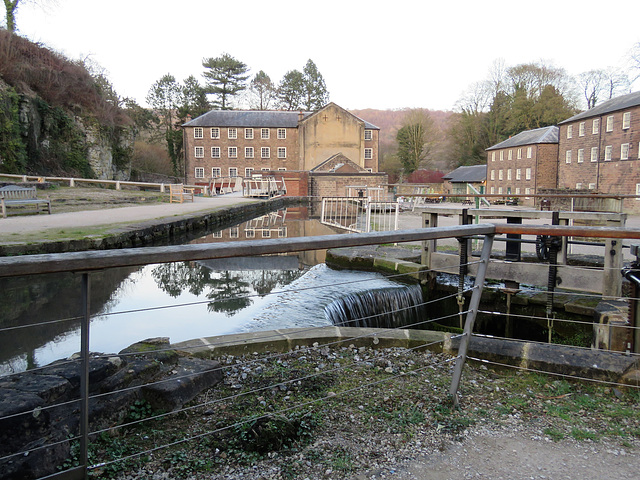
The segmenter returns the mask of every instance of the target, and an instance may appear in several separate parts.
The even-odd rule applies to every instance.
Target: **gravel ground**
[[[318,347],[268,359],[255,356],[220,358],[226,373],[224,385],[202,394],[195,402],[196,407],[145,426],[115,434],[113,438],[99,442],[96,457],[108,457],[117,444],[119,455],[142,451],[190,436],[198,439],[152,453],[140,467],[132,464],[113,470],[100,468],[92,472],[100,478],[137,479],[226,479],[230,480],[305,479],[528,479],[579,479],[636,478],[640,463],[640,417],[638,393],[590,383],[570,383],[563,379],[508,370],[496,372],[483,365],[467,365],[463,379],[460,409],[452,408],[447,397],[453,362],[447,356],[426,351],[347,347],[333,349]],[[132,444],[123,449],[125,440]]]

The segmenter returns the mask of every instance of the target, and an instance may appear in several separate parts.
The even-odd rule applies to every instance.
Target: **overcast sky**
[[[592,69],[623,65],[633,45],[640,42],[640,0],[591,1],[563,0],[529,2],[488,0],[428,1],[423,0],[367,1],[244,0],[240,1],[204,0],[54,0],[45,8],[25,2],[17,11],[16,24],[20,34],[61,52],[73,59],[88,56],[104,68],[119,95],[134,98],[142,105],[150,86],[167,72],[181,81],[192,74],[202,81],[202,59],[227,53],[248,65],[252,75],[263,69],[276,84],[289,69],[302,70],[308,58],[313,60],[324,77],[332,100],[346,109],[397,109],[406,107],[451,110],[471,83],[485,79],[492,63],[499,58],[512,65],[543,60],[574,74]]]

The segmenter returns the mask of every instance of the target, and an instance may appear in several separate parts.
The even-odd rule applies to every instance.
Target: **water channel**
[[[90,349],[95,352],[116,353],[134,342],[153,337],[168,337],[175,342],[201,337],[280,328],[324,326],[333,324],[323,309],[337,298],[358,292],[407,288],[377,273],[343,270],[337,272],[324,265],[324,251],[311,251],[298,254],[148,265],[140,268],[115,268],[91,274],[91,300],[92,310]],[[0,376],[44,365],[61,358],[66,358],[79,350],[80,275],[70,274],[0,279],[0,330],[0,343]],[[305,207],[277,211],[220,231],[209,233],[189,243],[197,243],[269,238],[282,238],[340,233],[310,218]],[[10,328],[32,324],[37,326],[25,328]]]

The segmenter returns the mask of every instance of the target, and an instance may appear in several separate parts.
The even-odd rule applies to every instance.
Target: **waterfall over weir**
[[[421,287],[416,285],[377,289],[349,294],[334,301],[325,307],[325,315],[327,319],[337,326],[382,328],[396,328],[415,325],[415,328],[421,328],[420,324],[426,320],[426,309],[423,303]]]

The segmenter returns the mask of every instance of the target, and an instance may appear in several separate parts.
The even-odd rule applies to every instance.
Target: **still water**
[[[95,352],[116,353],[131,344],[150,337],[169,337],[172,343],[200,337],[282,328],[322,326],[333,324],[324,314],[324,307],[341,296],[356,292],[382,288],[396,288],[401,286],[377,273],[353,271],[335,271],[324,265],[324,252],[305,252],[298,255],[291,255],[149,265],[141,268],[111,269],[91,275],[91,295],[92,315],[90,335],[90,349]],[[0,374],[7,374],[47,364],[55,360],[68,357],[79,350],[79,323],[72,319],[80,313],[80,277],[73,274],[61,275],[10,279],[0,282]],[[289,209],[261,217],[231,228],[209,234],[193,241],[197,243],[281,237],[303,236],[338,233],[294,210]],[[1,329],[34,323],[41,325],[10,330]]]

